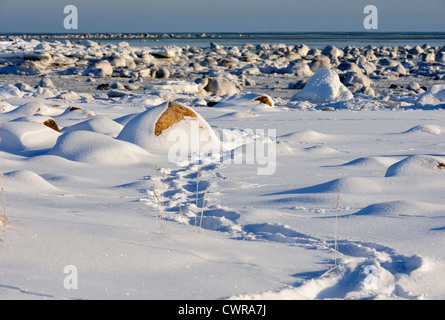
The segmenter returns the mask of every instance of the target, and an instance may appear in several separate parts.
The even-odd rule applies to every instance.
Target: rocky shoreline
[[[334,108],[364,109],[409,107],[420,108],[436,107],[444,103],[441,98],[442,84],[445,77],[445,46],[417,46],[379,47],[370,45],[366,47],[345,46],[338,48],[332,45],[319,49],[304,45],[266,44],[225,47],[213,42],[207,47],[178,47],[173,45],[154,47],[132,47],[128,42],[122,41],[116,44],[103,44],[87,39],[77,41],[63,40],[51,42],[10,37],[7,41],[0,42],[0,84],[14,86],[25,93],[46,98],[70,96],[86,93],[93,98],[117,98],[136,94],[157,95],[161,97],[184,99],[196,105],[206,105],[217,102],[240,92],[261,92],[271,95],[279,106],[301,109],[313,109],[321,106],[309,99],[295,101],[294,97],[319,69],[329,69],[336,72],[340,81],[351,93],[356,103],[334,98],[324,103],[335,103]],[[435,85],[434,92],[428,92]]]

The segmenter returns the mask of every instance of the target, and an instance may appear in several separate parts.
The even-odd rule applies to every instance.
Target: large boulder
[[[239,93],[240,91],[237,85],[232,81],[223,77],[219,76],[220,77],[209,78],[206,85],[203,88],[205,91],[214,96],[234,95],[235,94]]]
[[[321,54],[325,56],[327,56],[331,59],[335,59],[340,57],[343,56],[344,52],[336,47],[332,45],[328,45],[322,50]]]
[[[310,77],[314,74],[311,70],[307,63],[301,62],[291,62],[287,68],[286,69],[287,73],[295,74],[296,76],[301,77]]]
[[[158,106],[151,108],[135,117],[126,124],[116,139],[127,141],[135,144],[150,152],[155,153],[167,154],[171,152],[180,151],[185,151],[187,155],[183,154],[179,156],[187,156],[193,153],[200,153],[206,150],[219,150],[220,143],[219,139],[205,119],[193,110],[173,101],[169,101]]]
[[[312,72],[316,72],[320,69],[329,69],[332,67],[330,61],[331,60],[327,57],[328,56],[318,55],[308,64]]]
[[[372,84],[372,81],[365,75],[360,71],[356,72],[347,72],[343,80],[343,84],[349,89],[353,92],[356,92],[363,88],[370,88]]]
[[[110,77],[113,73],[113,68],[111,64],[108,60],[102,60],[100,61],[95,63],[92,69],[87,70],[87,73],[92,75],[96,77]]]

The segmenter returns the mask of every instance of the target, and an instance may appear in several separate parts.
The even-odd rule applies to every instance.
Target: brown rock
[[[54,120],[53,119],[49,119],[42,123],[46,126],[58,132],[61,132],[58,126]]]
[[[162,134],[162,131],[168,128],[174,124],[184,119],[184,117],[190,117],[197,118],[196,114],[192,111],[176,102],[170,101],[168,105],[167,109],[159,118],[155,126],[155,135],[158,136]]]
[[[272,107],[272,104],[270,100],[267,96],[262,96],[255,98],[254,101],[257,101],[262,104],[266,104]]]

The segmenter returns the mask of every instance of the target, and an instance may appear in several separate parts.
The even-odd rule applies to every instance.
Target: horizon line
[[[153,32],[147,31],[139,31],[103,32],[99,31],[65,32],[22,32],[18,31],[0,32],[0,35],[59,35],[63,36],[70,35],[143,35],[164,35],[168,36],[177,35],[193,35],[197,36],[218,35],[294,35],[304,35],[317,34],[334,35],[338,34],[347,35],[355,35],[353,34],[362,35],[366,34],[373,35],[383,35],[387,34],[396,35],[445,35],[445,31],[391,31],[369,30],[362,31],[208,31],[210,32],[202,31],[181,31],[177,32],[173,31],[157,31]]]

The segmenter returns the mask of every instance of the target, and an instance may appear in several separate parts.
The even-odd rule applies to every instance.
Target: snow
[[[309,79],[304,90],[266,90],[284,79],[295,83],[293,76],[280,74],[257,76],[258,86],[242,88],[233,95],[214,95],[202,91],[202,77],[175,80],[137,79],[128,85],[142,81],[141,90],[121,90],[127,95],[112,97],[95,87],[109,78],[98,78],[94,85],[83,75],[70,74],[51,65],[54,96],[33,87],[24,90],[1,86],[0,95],[3,109],[0,113],[0,170],[8,224],[0,227],[0,299],[302,299],[445,299],[445,204],[443,196],[445,168],[444,141],[445,115],[442,109],[440,91],[392,91],[379,87],[383,80],[371,83],[377,94],[368,98],[343,86],[335,70],[320,69]],[[190,151],[196,128],[208,146],[218,151],[210,158],[171,160],[172,147]],[[51,51],[68,52],[71,57],[101,56],[112,48],[91,41],[80,44],[50,44]],[[191,54],[186,66],[179,64],[184,50],[177,47],[153,49],[148,59],[167,63],[172,77],[191,63]],[[156,136],[155,125],[172,100],[194,113],[196,117],[185,117]],[[40,41],[3,45],[9,55],[32,54]],[[10,75],[0,79],[11,84],[21,82],[38,83],[42,77]],[[67,288],[63,283],[71,274],[65,272],[67,266],[75,266],[78,288]],[[123,57],[128,54],[137,62],[143,55],[131,55],[133,48],[123,43],[113,49]],[[239,67],[262,69],[269,61],[255,62],[239,62]],[[329,54],[341,60],[344,49],[330,48]],[[42,124],[48,118],[55,121],[61,133]],[[423,94],[433,94],[427,105],[416,104]],[[263,176],[257,170],[272,164],[273,171]],[[213,65],[211,74],[231,70]],[[76,94],[56,98],[68,89]],[[410,83],[414,80],[401,78],[390,81]],[[177,141],[168,140],[170,132],[176,132]],[[243,75],[242,70],[234,70],[231,76]],[[215,46],[215,50],[237,51]]]
[[[144,161],[144,159],[148,158],[149,154],[137,146],[124,141],[120,141],[106,135],[89,131],[78,130],[61,135],[52,149],[47,153],[50,155],[56,155],[72,161],[91,163],[101,165],[121,166],[137,164]]]
[[[67,127],[64,133],[82,130],[95,132],[115,137],[122,131],[123,125],[120,124],[105,116],[97,116],[84,121],[74,125]]]

